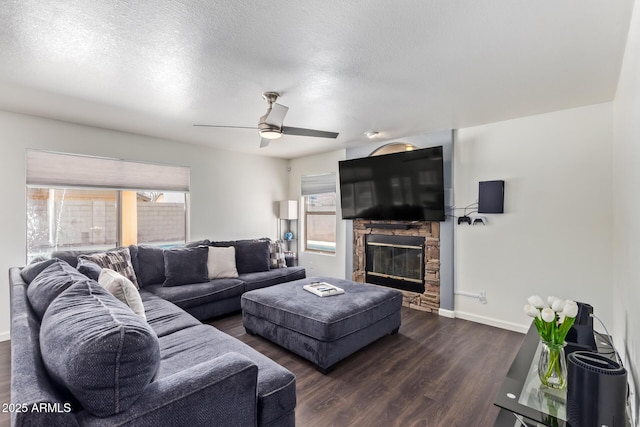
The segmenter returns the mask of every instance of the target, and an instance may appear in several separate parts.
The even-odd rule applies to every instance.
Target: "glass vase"
[[[564,347],[567,343],[557,344],[542,341],[542,347],[538,364],[538,373],[541,383],[548,387],[556,389],[565,389],[567,382],[567,370]]]

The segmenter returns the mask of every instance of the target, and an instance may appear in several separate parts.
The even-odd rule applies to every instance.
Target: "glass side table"
[[[535,427],[571,427],[567,421],[566,402],[566,390],[555,390],[542,385],[539,379],[537,371],[537,364],[542,346],[539,335],[532,324],[526,335],[522,345],[514,360],[494,401],[494,405],[502,408],[494,427],[520,427],[524,426]],[[596,335],[596,343],[601,353],[611,352],[611,346]]]

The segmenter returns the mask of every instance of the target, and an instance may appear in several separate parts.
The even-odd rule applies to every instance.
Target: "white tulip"
[[[578,312],[578,306],[576,302],[569,300],[565,303],[563,310],[563,314],[564,313],[566,317],[574,318],[577,316]]]
[[[546,308],[542,309],[541,314],[542,320],[543,320],[548,323],[556,320],[556,313],[550,308]]]
[[[558,326],[562,324],[564,322],[565,318],[566,317],[564,313],[560,313],[558,317],[558,323],[557,321]]]
[[[530,296],[528,299],[529,304],[539,309],[541,309],[547,307],[545,303],[540,296]]]
[[[566,301],[559,299],[555,299],[550,307],[556,312],[562,312],[564,307],[566,303]]]
[[[554,296],[549,296],[547,299],[548,306],[551,307],[553,306],[554,301],[560,299]]]
[[[524,312],[529,316],[534,318],[539,317],[540,313],[540,311],[536,308],[529,304],[528,304],[524,306]]]

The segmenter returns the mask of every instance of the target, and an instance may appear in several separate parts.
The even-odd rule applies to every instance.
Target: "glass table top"
[[[567,395],[566,390],[558,390],[543,386],[538,375],[537,364],[543,344],[539,343],[532,359],[530,367],[518,399],[518,403],[534,409],[552,417],[563,421],[567,421],[566,408],[566,399]]]

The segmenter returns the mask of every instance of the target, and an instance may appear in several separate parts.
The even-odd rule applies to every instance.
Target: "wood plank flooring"
[[[11,366],[11,356],[10,341],[0,342],[0,405],[7,403],[10,403],[10,388]],[[10,414],[3,412],[0,407],[0,426],[4,427],[6,426],[10,426]]]
[[[371,427],[405,426],[452,427],[492,427],[499,411],[492,403],[525,335],[458,319],[451,319],[411,309],[402,308],[402,325],[398,334],[383,338],[339,363],[331,373],[324,375],[315,370],[309,362],[260,337],[245,334],[240,314],[211,322],[217,328],[239,339],[291,370],[297,376],[297,392],[296,425],[300,427],[358,426]]]
[[[525,335],[457,319],[450,319],[410,309],[402,308],[402,325],[398,334],[385,337],[339,363],[329,375],[322,375],[307,361],[260,337],[247,335],[242,327],[241,314],[237,314],[210,322],[214,326],[246,343],[292,371],[297,376],[297,394],[296,423],[297,427],[362,426],[367,427],[410,426],[447,427],[491,427],[499,411],[491,403]],[[0,342],[0,404],[10,401],[10,342]],[[0,426],[9,426],[9,414],[0,413]]]

